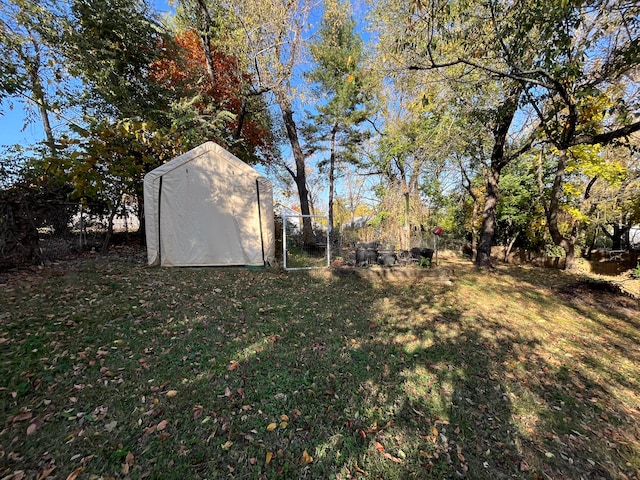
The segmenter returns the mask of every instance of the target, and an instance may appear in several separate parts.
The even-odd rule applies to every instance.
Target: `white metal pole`
[[[286,238],[287,218],[286,213],[283,213],[283,228],[282,238],[283,244],[283,268],[285,269],[287,268],[286,259],[287,254],[286,243]]]

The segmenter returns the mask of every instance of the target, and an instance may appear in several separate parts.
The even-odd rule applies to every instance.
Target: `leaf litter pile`
[[[1,379],[0,479],[288,478],[381,479],[432,478],[615,479],[638,478],[640,469],[640,314],[637,301],[612,291],[587,289],[577,278],[562,272],[504,267],[489,275],[456,264],[453,286],[415,282],[407,285],[376,284],[312,273],[238,269],[151,269],[112,257],[0,276],[0,343]]]

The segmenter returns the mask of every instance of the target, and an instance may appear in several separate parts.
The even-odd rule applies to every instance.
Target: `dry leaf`
[[[267,431],[271,431],[277,428],[277,424],[274,422],[271,423],[266,427]]]
[[[303,454],[302,455],[302,463],[307,464],[313,462],[313,457],[308,454],[307,450],[304,450]]]
[[[134,465],[135,463],[135,458],[132,452],[128,452],[125,458],[125,463],[130,466]]]
[[[280,424],[280,428],[282,429],[286,429],[288,425],[289,424],[285,421],[282,421]]]
[[[15,422],[27,420],[31,418],[32,418],[33,414],[32,412],[22,412],[15,416],[8,419],[7,422],[15,423]]]
[[[374,445],[379,452],[384,452],[385,450],[384,446],[380,443],[376,441],[374,444]]]
[[[228,368],[229,371],[233,371],[237,369],[239,366],[240,365],[238,361],[234,360],[232,360],[229,365]]]
[[[227,441],[220,447],[224,450],[229,450],[233,444],[235,442],[229,441]]]
[[[52,466],[48,468],[47,468],[41,472],[37,478],[37,480],[43,480],[47,478],[56,467],[57,466]]]
[[[28,426],[27,431],[27,435],[31,435],[36,432],[37,427],[36,423],[32,423]]]
[[[271,461],[273,457],[273,452],[270,451],[266,453],[265,463],[268,465]]]
[[[157,424],[156,429],[157,431],[161,431],[165,429],[168,423],[166,420],[163,420]]]
[[[144,434],[146,435],[154,433],[156,431],[156,427],[157,426],[153,425],[146,428],[145,427]]]
[[[166,392],[166,396],[169,398],[175,397],[176,396],[178,392],[175,390],[170,390]]]
[[[203,406],[199,405],[198,405],[194,407],[193,412],[193,418],[196,419],[200,418],[203,412]]]
[[[387,452],[384,453],[384,458],[387,459],[391,460],[396,463],[402,463],[402,460],[398,458],[393,456]]]
[[[71,473],[70,473],[66,479],[67,480],[75,480],[85,469],[85,467],[80,467],[76,469]]]

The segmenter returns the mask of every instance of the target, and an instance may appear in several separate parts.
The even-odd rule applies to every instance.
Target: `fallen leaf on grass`
[[[40,473],[37,478],[37,480],[45,480],[52,472],[57,467],[53,466],[50,466],[52,467],[47,468]]]
[[[303,454],[301,459],[303,464],[308,464],[313,462],[313,457],[308,454],[307,450],[304,450]]]
[[[32,435],[36,431],[37,427],[37,424],[35,423],[31,423],[28,427],[26,432],[28,436]]]
[[[169,398],[175,397],[178,393],[176,390],[170,390],[166,392],[166,396]]]
[[[266,427],[267,431],[271,431],[277,428],[277,424],[274,422],[271,423]]]
[[[392,461],[395,463],[402,463],[402,460],[399,458],[393,456],[387,452],[384,453],[384,458]]]
[[[462,453],[462,448],[459,444],[457,447],[457,457],[461,463],[465,464],[465,458]]]
[[[273,457],[273,452],[270,452],[270,451],[266,453],[265,463],[268,465],[271,461]]]
[[[203,406],[199,405],[196,405],[193,410],[193,419],[196,419],[200,418],[203,412]]]
[[[7,420],[7,423],[14,423],[30,419],[32,418],[33,414],[32,412],[24,411],[13,417],[9,417]]]
[[[157,431],[161,431],[165,429],[166,428],[168,423],[166,420],[163,420],[157,424],[156,429]]]
[[[145,427],[144,434],[147,435],[154,433],[156,430],[156,425],[153,425],[146,428]]]
[[[384,452],[385,450],[384,446],[378,442],[376,441],[374,444],[375,448],[380,452]]]
[[[85,467],[80,467],[76,469],[67,476],[66,480],[75,480],[85,469]]]
[[[229,365],[228,368],[229,371],[235,371],[239,366],[240,365],[238,361],[234,360],[232,360]]]

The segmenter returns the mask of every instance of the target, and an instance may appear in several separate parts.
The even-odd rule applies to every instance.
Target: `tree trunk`
[[[283,119],[289,140],[291,144],[296,168],[295,172],[287,168],[297,186],[302,215],[310,215],[309,200],[306,178],[306,159],[301,147],[295,121],[293,117],[293,112],[289,100],[280,94],[275,96],[281,109]],[[303,222],[302,242],[311,242],[313,238],[312,223],[310,217],[304,217]]]
[[[31,58],[23,54],[22,58],[27,70],[33,99],[35,102],[42,122],[43,130],[45,134],[45,142],[52,156],[54,156],[56,152],[55,140],[50,122],[48,106],[45,95],[45,91],[40,76],[40,50],[38,42],[32,38],[31,42],[34,48],[35,56]]]
[[[565,252],[566,256],[565,269],[570,270],[576,268],[575,253],[575,244],[577,237],[577,230],[574,225],[571,236],[564,236],[559,229],[558,218],[560,210],[560,201],[562,193],[562,188],[567,159],[567,149],[559,150],[557,166],[553,183],[550,194],[549,204],[546,209],[547,223],[550,234],[555,245],[560,246]]]
[[[112,206],[112,208],[109,213],[108,224],[107,232],[102,244],[101,249],[101,253],[104,254],[108,253],[108,248],[114,231],[113,226],[114,219],[117,213],[117,211],[121,204],[121,200],[118,200],[116,204]]]
[[[495,230],[495,216],[499,190],[500,170],[492,167],[487,174],[487,179],[484,207],[482,217],[482,225],[478,243],[475,264],[481,268],[492,268],[491,261],[491,252]]]
[[[139,244],[141,247],[145,247],[147,243],[146,240],[146,219],[144,213],[144,193],[136,193],[137,201],[137,213],[139,221],[139,232],[138,230],[139,238]]]
[[[207,6],[204,1],[198,0],[197,10],[196,14],[199,22],[199,30],[198,35],[200,38],[203,50],[207,72],[209,78],[213,86],[215,83],[215,71],[211,46],[211,40],[210,31],[214,28],[213,21],[208,10]]]
[[[516,86],[511,90],[510,94],[498,108],[496,124],[493,131],[494,143],[492,151],[490,164],[486,170],[487,178],[482,227],[480,232],[475,265],[481,268],[492,268],[491,261],[491,250],[495,233],[495,216],[499,190],[499,182],[502,169],[516,156],[506,156],[505,151],[508,133],[517,109],[522,87]]]
[[[630,227],[625,225],[621,226],[619,224],[611,223],[610,224],[614,231],[610,234],[605,228],[603,231],[612,241],[612,250],[622,250],[622,245],[624,236],[628,232]]]
[[[515,243],[518,237],[520,232],[518,231],[517,231],[509,243],[507,249],[505,250],[504,259],[503,261],[506,263],[508,262],[508,258]]]
[[[328,232],[327,239],[328,245],[333,245],[334,235],[333,236],[334,222],[334,217],[333,206],[334,200],[335,166],[335,156],[336,158],[335,149],[336,147],[335,142],[337,131],[337,127],[335,124],[331,134],[330,160],[329,165],[329,184],[328,207]]]

